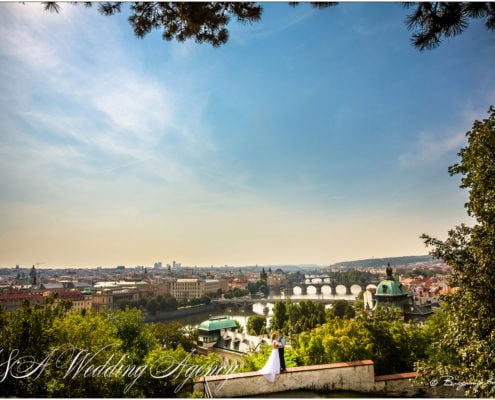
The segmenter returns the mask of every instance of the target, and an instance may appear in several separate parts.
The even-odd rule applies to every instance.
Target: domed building
[[[198,343],[205,347],[212,347],[225,335],[230,331],[234,331],[237,327],[235,321],[226,317],[214,317],[202,322],[199,326],[198,333]]]
[[[247,335],[238,331],[238,327],[235,321],[225,316],[211,317],[207,320],[202,322],[198,328],[198,344],[197,349],[199,354],[208,354],[212,352],[216,353],[225,358],[241,359],[246,354],[253,351],[259,347],[260,343],[264,341],[262,337]]]
[[[403,313],[405,321],[413,320],[424,321],[427,317],[433,313],[431,307],[421,307],[415,304],[413,292],[407,290],[407,288],[399,281],[394,278],[392,269],[389,263],[386,270],[387,274],[385,279],[378,284],[375,295],[376,306],[380,306],[390,308],[395,308],[401,310]]]

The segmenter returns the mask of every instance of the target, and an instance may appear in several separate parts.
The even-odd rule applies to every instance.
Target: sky
[[[127,21],[128,8],[119,15],[105,18],[94,8],[64,4],[59,14],[44,11],[40,3],[0,3],[0,266],[81,268],[124,265],[128,267],[179,262],[186,266],[333,264],[341,261],[428,254],[420,235],[426,233],[444,240],[449,229],[463,222],[470,223],[464,207],[468,192],[459,188],[460,176],[449,176],[448,167],[459,161],[457,153],[466,143],[465,134],[476,120],[486,118],[489,106],[495,103],[495,34],[476,21],[461,35],[444,41],[438,49],[421,52],[413,48],[404,19],[409,11],[399,3],[344,3],[320,11],[303,2],[294,8],[285,3],[263,3],[262,21],[252,24],[229,23],[230,41],[219,48],[193,42],[163,41],[158,30],[138,40]]]

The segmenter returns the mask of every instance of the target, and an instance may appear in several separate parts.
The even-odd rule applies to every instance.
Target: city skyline
[[[217,48],[188,41],[184,43],[162,41],[159,30],[137,40],[126,20],[126,12],[112,17],[101,16],[96,9],[62,3],[60,15],[44,11],[40,3],[0,3],[1,57],[0,136],[0,266],[83,267],[167,264],[175,260],[187,266],[333,264],[339,261],[427,254],[421,233],[445,239],[448,230],[462,222],[471,223],[464,209],[468,193],[459,188],[460,176],[450,177],[447,168],[458,161],[457,153],[466,143],[465,135],[476,119],[484,119],[490,104],[495,104],[494,35],[477,20],[461,35],[444,41],[437,50],[420,52],[412,47],[404,20],[408,12],[398,3],[344,3],[320,11],[307,4],[265,3],[262,20],[249,26],[231,22],[229,43]]]

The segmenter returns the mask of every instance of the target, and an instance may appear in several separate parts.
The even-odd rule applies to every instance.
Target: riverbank
[[[175,320],[179,320],[200,314],[209,313],[213,313],[222,309],[221,305],[211,303],[209,304],[205,304],[193,306],[190,306],[171,311],[163,311],[157,312],[153,314],[147,312],[144,316],[145,322],[167,322]]]

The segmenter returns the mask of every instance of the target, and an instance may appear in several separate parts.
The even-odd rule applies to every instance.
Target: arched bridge
[[[379,282],[380,281],[365,281],[367,282],[357,281],[343,282],[332,279],[327,276],[311,276],[306,278],[304,282],[297,283],[290,285],[276,285],[270,286],[270,294],[275,295],[280,295],[283,293],[287,295],[299,294],[304,295],[309,294],[308,289],[312,288],[316,295],[325,294],[329,294],[333,295],[340,294],[352,295],[371,287],[376,288]],[[353,286],[358,287],[354,291],[352,290]],[[295,290],[300,291],[300,293],[296,293]]]

